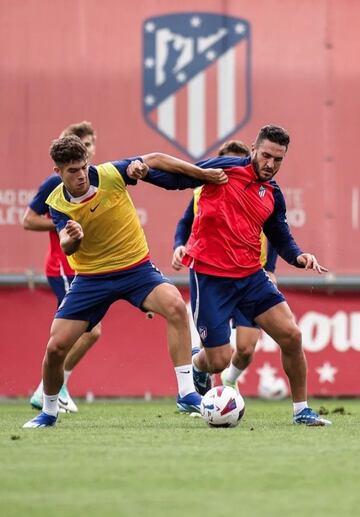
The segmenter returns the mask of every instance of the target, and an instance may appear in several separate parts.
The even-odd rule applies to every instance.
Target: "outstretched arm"
[[[159,169],[163,171],[175,174],[183,174],[202,181],[218,184],[223,184],[228,182],[227,176],[221,168],[210,168],[204,169],[198,166],[166,154],[160,153],[151,153],[143,156],[142,157],[143,164],[138,159],[128,167],[127,172],[129,176],[135,179],[143,179],[147,173],[146,167],[153,169]]]

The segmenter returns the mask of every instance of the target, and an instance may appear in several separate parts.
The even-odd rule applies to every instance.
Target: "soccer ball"
[[[202,399],[200,410],[201,415],[210,427],[234,427],[238,425],[244,414],[245,410],[245,404],[242,397],[234,388],[227,386],[217,386],[209,390]]]
[[[258,389],[258,393],[261,398],[268,400],[280,400],[286,398],[289,394],[288,386],[286,382],[283,378],[279,377],[268,377],[270,378],[261,379],[259,383]]]

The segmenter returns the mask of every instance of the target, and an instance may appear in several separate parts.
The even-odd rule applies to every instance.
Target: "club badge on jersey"
[[[261,185],[258,192],[260,198],[263,198],[265,196],[266,192],[266,188],[262,185]]]
[[[144,21],[143,32],[143,111],[146,122],[155,130],[194,160],[201,159],[238,129],[244,126],[249,119],[251,107],[250,74],[250,25],[245,19],[219,14],[196,12],[187,12],[148,18]]]

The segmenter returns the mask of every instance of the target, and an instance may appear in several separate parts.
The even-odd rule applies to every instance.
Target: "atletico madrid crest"
[[[193,159],[198,160],[207,154],[233,133],[245,125],[249,119],[251,106],[250,77],[250,25],[245,19],[219,14],[190,12],[148,18],[144,23],[143,88],[143,111],[146,122],[156,131]]]

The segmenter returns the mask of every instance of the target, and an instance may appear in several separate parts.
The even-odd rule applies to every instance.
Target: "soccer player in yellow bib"
[[[97,166],[87,165],[87,149],[77,136],[67,136],[54,141],[49,149],[55,170],[63,181],[47,198],[51,216],[58,232],[61,246],[76,274],[70,288],[58,309],[51,327],[50,336],[43,362],[43,408],[41,414],[24,424],[25,428],[51,427],[56,424],[58,408],[58,395],[63,382],[64,369],[63,365],[67,354],[79,337],[99,323],[113,302],[122,299],[143,310],[160,314],[167,320],[169,352],[173,363],[178,385],[177,408],[183,412],[199,412],[201,398],[194,388],[192,372],[190,328],[185,303],[176,287],[170,283],[150,261],[146,239],[135,208],[126,188],[126,184],[136,184],[137,180],[147,177],[147,181],[172,189],[195,187],[205,181],[222,184],[227,182],[227,177],[221,169],[203,169],[168,155],[154,153],[132,159],[106,163]],[[152,182],[150,172],[154,172],[155,178]]]

